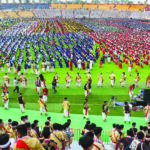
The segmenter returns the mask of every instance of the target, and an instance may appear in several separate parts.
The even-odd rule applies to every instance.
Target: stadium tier
[[[130,4],[53,4],[55,3],[47,4],[40,4],[36,3],[34,4],[0,4],[0,10],[10,9],[10,10],[27,9],[27,10],[30,9],[47,9],[51,8],[62,9],[78,9],[82,8],[89,9],[95,9],[108,10],[113,9],[122,10],[126,10],[135,11],[142,10],[146,9],[147,10],[146,8],[148,7],[149,9],[149,5],[133,4],[128,5]]]

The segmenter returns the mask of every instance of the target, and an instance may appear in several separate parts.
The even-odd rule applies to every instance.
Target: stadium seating
[[[34,6],[36,9],[46,9],[50,8],[50,4],[41,4],[35,3]]]
[[[14,10],[18,9],[18,5],[16,4],[2,4],[3,7],[8,10],[8,9],[13,10]]]
[[[83,6],[84,8],[93,9],[97,9],[98,7],[98,5],[96,4],[84,4]]]
[[[79,9],[83,6],[81,4],[67,4],[67,9]]]
[[[20,17],[26,17],[24,18],[28,17],[26,18],[30,17],[28,18],[34,17],[34,13],[33,15],[32,11],[19,11],[18,14]]]
[[[21,4],[19,5],[21,9],[28,9],[26,10],[30,9],[33,9],[35,7],[31,4]]]
[[[129,10],[133,11],[137,11],[142,10],[145,8],[146,8],[147,5],[131,5],[131,7],[129,7]]]
[[[3,12],[0,12],[0,18],[3,18],[7,17]]]
[[[0,6],[0,10],[1,10],[5,9],[1,4]]]
[[[104,5],[100,5],[99,4],[98,9],[103,10],[109,10],[115,7],[113,6],[115,5],[109,4],[110,5],[106,4],[102,4]]]
[[[114,7],[118,10],[123,10],[121,11],[128,10],[130,6],[131,5],[117,5]]]
[[[65,9],[66,8],[66,4],[52,4],[50,5],[54,8],[61,9]]]
[[[20,16],[18,16],[16,11],[6,11],[5,14],[6,14],[11,18],[16,18]]]

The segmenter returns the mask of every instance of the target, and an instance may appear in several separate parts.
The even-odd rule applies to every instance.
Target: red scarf
[[[30,150],[30,149],[26,143],[22,140],[18,140],[16,144],[16,148],[21,148],[25,149]]]

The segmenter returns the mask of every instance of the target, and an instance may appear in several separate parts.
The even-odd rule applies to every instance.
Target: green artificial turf
[[[8,110],[4,110],[4,108],[0,107],[1,112],[0,114],[0,118],[3,118],[3,122],[4,120],[5,124],[10,117],[13,121],[17,121],[20,122],[20,116],[23,115],[27,115],[30,117],[28,118],[31,123],[35,120],[39,120],[39,125],[41,128],[43,127],[46,120],[47,120],[47,116],[43,115],[40,115],[40,112],[33,110],[26,110],[24,114],[20,112],[20,109],[12,108],[11,108]],[[102,117],[99,113],[99,115],[91,115],[90,113],[92,112],[89,112],[90,116],[89,114],[89,118],[92,123],[96,123],[97,126],[101,126],[103,128],[102,139],[105,142],[109,142],[110,129],[112,128],[112,124],[115,123],[120,124],[124,124],[124,129],[124,131],[125,131],[130,128],[131,128],[131,124],[127,123],[124,123],[123,116],[109,116],[108,114],[107,121],[105,122],[102,121]],[[75,135],[74,138],[74,140],[78,140],[81,135],[82,130],[87,120],[82,118],[84,117],[80,114],[70,114],[71,124],[71,129],[72,127]],[[66,122],[68,118],[69,117],[64,118],[62,113],[60,114],[61,113],[48,112],[48,116],[51,116],[51,122],[54,123],[60,123],[62,124]],[[132,117],[131,120],[131,122],[136,122],[137,124],[137,126],[135,127],[139,128],[140,125],[145,125],[143,117]],[[54,105],[53,107],[55,107]]]

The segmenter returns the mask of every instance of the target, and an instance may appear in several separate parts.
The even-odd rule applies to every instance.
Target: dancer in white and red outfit
[[[125,87],[125,83],[126,77],[125,72],[123,72],[122,77],[120,81],[120,83],[122,87]]]
[[[112,71],[110,75],[109,76],[109,77],[111,81],[111,87],[113,87],[115,83],[115,76]]]
[[[145,113],[144,112],[145,122],[146,123],[150,121],[150,103],[148,103],[148,105],[143,109]]]
[[[38,102],[40,106],[40,108],[41,116],[44,111],[45,115],[47,115],[47,106],[45,102],[42,97],[41,95],[38,101]]]
[[[89,108],[87,102],[88,104],[88,99],[85,99],[85,100],[83,104],[83,118],[86,118],[88,121],[88,111],[91,109]]]
[[[45,70],[46,66],[45,67],[45,62],[43,61],[41,65],[42,65],[42,71],[44,74]]]
[[[47,103],[48,91],[47,87],[45,85],[45,88],[43,90],[43,99],[45,102],[46,103]]]
[[[150,74],[149,74],[146,80],[146,84],[149,89],[150,86]]]
[[[66,87],[69,88],[70,87],[70,83],[72,80],[72,78],[68,72],[67,73],[66,77],[65,75]]]
[[[130,101],[133,95],[133,92],[135,88],[135,84],[132,84],[129,88],[128,94],[129,92],[130,99]]]
[[[132,65],[132,61],[129,62],[128,72],[131,73],[133,64]],[[130,75],[131,77],[131,74]]]
[[[79,88],[81,84],[81,76],[79,72],[78,71],[76,78],[76,84]]]

